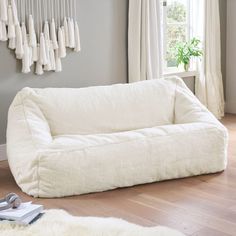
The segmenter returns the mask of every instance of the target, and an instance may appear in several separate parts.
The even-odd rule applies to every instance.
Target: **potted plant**
[[[188,71],[189,69],[191,57],[201,57],[203,54],[203,52],[199,45],[201,41],[200,40],[196,38],[192,38],[189,42],[181,42],[177,44],[176,49],[175,58],[176,56],[177,66],[178,66],[183,63],[185,71]]]

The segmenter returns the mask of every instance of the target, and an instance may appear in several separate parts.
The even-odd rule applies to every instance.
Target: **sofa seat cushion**
[[[225,138],[221,131],[215,126],[210,126],[199,123],[194,124],[174,125],[164,126],[111,134],[87,135],[76,135],[56,136],[49,148],[40,154],[38,171],[39,187],[37,195],[45,197],[81,194],[100,191],[139,184],[146,182],[153,182],[168,179],[190,176],[203,173],[213,173],[223,169],[226,164],[224,158],[225,152],[221,145]]]

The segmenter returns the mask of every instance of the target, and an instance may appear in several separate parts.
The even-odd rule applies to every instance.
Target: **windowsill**
[[[194,77],[198,75],[198,72],[194,70],[189,70],[191,71],[182,71],[170,72],[166,72],[165,71],[164,76],[168,77],[169,76],[178,76],[182,78]]]

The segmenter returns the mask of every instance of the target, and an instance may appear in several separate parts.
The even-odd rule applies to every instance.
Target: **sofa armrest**
[[[38,161],[38,157],[41,151],[45,149],[52,141],[52,137],[48,123],[40,109],[35,102],[31,99],[31,95],[33,91],[29,88],[26,88],[19,92],[16,96],[9,109],[8,115],[7,138],[7,151],[8,161],[13,174],[18,183],[19,182],[23,181],[21,177],[26,175],[27,172],[27,176],[35,176],[35,185],[37,181],[36,180],[37,170],[33,168],[34,164]]]
[[[214,125],[219,126],[226,130],[224,126],[220,123],[210,111],[203,105],[201,103],[185,84],[182,79],[178,78],[177,79],[176,92],[175,101],[174,122],[177,124],[192,123],[197,122],[204,123],[208,123]]]

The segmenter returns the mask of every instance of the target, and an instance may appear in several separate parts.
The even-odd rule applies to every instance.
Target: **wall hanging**
[[[38,75],[42,75],[46,71],[53,71],[58,72],[62,71],[61,58],[66,57],[67,52],[66,48],[70,48],[76,52],[80,52],[80,42],[79,29],[77,19],[76,4],[76,0],[0,0],[0,41],[8,41],[8,47],[15,51],[16,58],[22,61],[22,73],[29,73],[35,64],[35,73]]]

